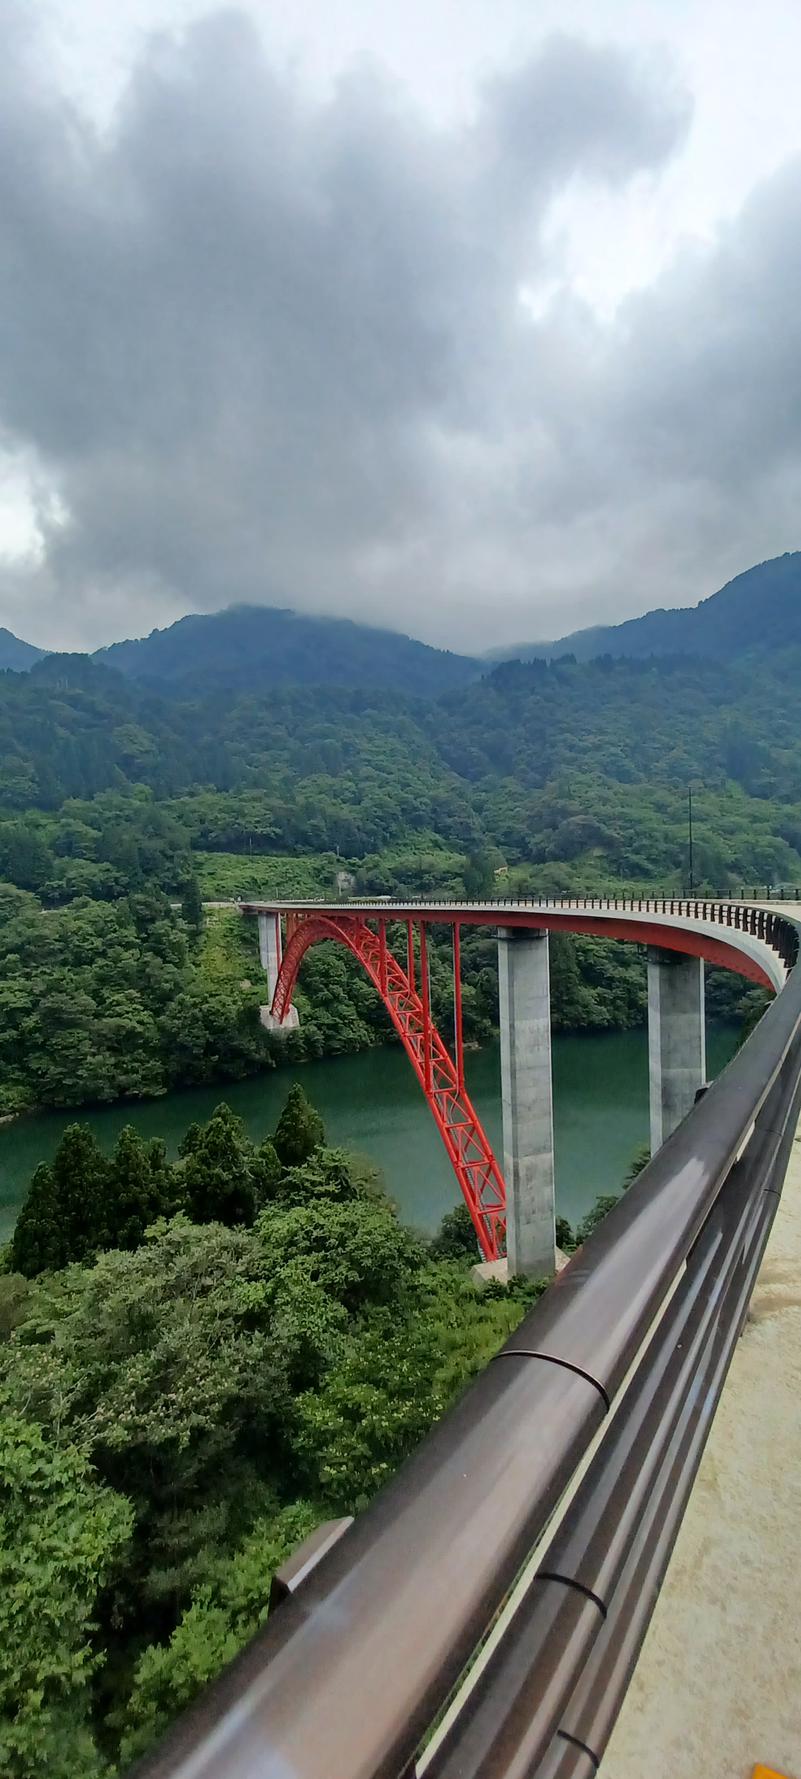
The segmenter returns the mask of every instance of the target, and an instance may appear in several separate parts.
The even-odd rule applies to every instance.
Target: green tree
[[[465,858],[462,874],[465,894],[468,898],[479,899],[495,894],[495,879],[492,859],[487,852],[475,850]]]
[[[301,1395],[296,1402],[292,1443],[303,1486],[338,1512],[358,1511],[408,1455],[446,1405],[447,1391],[440,1377],[434,1330],[424,1324],[395,1330],[389,1325],[364,1330],[358,1341],[349,1343],[341,1364],[334,1369],[324,1385]]]
[[[563,1217],[557,1216],[555,1223],[555,1235],[556,1245],[563,1253],[569,1253],[573,1251],[576,1245],[576,1238],[573,1230],[568,1220]]]
[[[190,929],[196,934],[201,934],[203,927],[204,916],[202,894],[197,876],[193,873],[186,881],[182,891],[181,902],[181,912]]]
[[[24,821],[0,824],[0,877],[14,881],[22,890],[39,891],[52,872],[54,863],[53,856],[41,834]]]
[[[423,1243],[397,1222],[388,1208],[368,1201],[339,1202],[321,1197],[315,1202],[288,1208],[268,1207],[258,1218],[257,1229],[274,1273],[292,1265],[353,1314],[370,1304],[399,1304],[407,1298],[409,1288],[426,1255]]]
[[[98,1484],[129,1500],[133,1516],[129,1552],[98,1595],[93,1648],[108,1661],[93,1697],[101,1745],[115,1761],[120,1734],[125,1759],[139,1751],[236,1649],[264,1615],[270,1569],[327,1504],[357,1505],[372,1493],[511,1330],[531,1297],[499,1289],[478,1297],[462,1263],[431,1261],[427,1246],[400,1225],[372,1178],[339,1151],[317,1148],[306,1162],[281,1174],[290,1196],[269,1198],[253,1229],[191,1223],[184,1215],[152,1223],[137,1249],[113,1249],[27,1284],[9,1273],[0,1313],[6,1338],[0,1344],[0,1403],[22,1420],[35,1420],[53,1451],[76,1447]],[[237,1138],[224,1157],[227,1184],[241,1142],[252,1183],[257,1158],[225,1108],[184,1142],[183,1175],[209,1160],[209,1127]],[[117,1156],[131,1201],[142,1219],[143,1150],[125,1138]],[[85,1768],[95,1779],[88,1742]],[[80,1525],[69,1530],[79,1546]]]
[[[170,1216],[176,1208],[176,1179],[167,1161],[164,1145],[159,1141],[144,1142],[132,1126],[126,1126],[120,1134],[109,1166],[105,1222],[107,1246],[132,1250],[142,1242],[146,1228],[158,1218]]]
[[[273,1196],[281,1209],[291,1204],[307,1206],[319,1200],[342,1203],[360,1199],[377,1201],[376,1187],[369,1177],[365,1177],[353,1163],[353,1159],[345,1150],[320,1146],[313,1149],[306,1161],[302,1164],[286,1168],[276,1186]]]
[[[127,1728],[121,1747],[121,1761],[126,1765],[146,1752],[174,1718],[225,1666],[267,1618],[271,1575],[314,1528],[322,1515],[311,1503],[299,1502],[260,1517],[236,1552],[217,1559],[210,1569],[209,1578],[198,1589],[167,1644],[152,1644],[137,1662],[131,1698],[126,1713]]]
[[[431,1258],[440,1259],[467,1260],[474,1264],[481,1258],[474,1226],[466,1205],[461,1203],[445,1214],[430,1245]]]
[[[575,1233],[576,1246],[581,1246],[601,1223],[619,1201],[620,1194],[602,1194],[597,1197],[591,1209],[579,1223]]]
[[[307,1161],[313,1150],[325,1142],[325,1132],[322,1120],[307,1098],[301,1084],[295,1083],[290,1090],[275,1131],[274,1145],[280,1161],[285,1168],[295,1167]]]
[[[216,1221],[232,1226],[252,1223],[256,1212],[256,1192],[252,1169],[252,1147],[247,1141],[241,1121],[224,1102],[216,1108],[211,1118],[195,1137],[184,1164],[183,1191],[188,1212],[193,1221],[200,1223]]]
[[[651,1160],[651,1152],[650,1143],[639,1146],[634,1154],[623,1181],[623,1188],[624,1192],[634,1182]]]
[[[45,1270],[65,1266],[74,1261],[82,1260],[108,1244],[107,1205],[109,1165],[87,1125],[73,1124],[65,1129],[51,1166],[41,1166],[36,1170],[18,1220],[12,1243],[12,1267],[30,1277]]]
[[[86,1457],[73,1446],[56,1443],[44,1429],[5,1406],[0,1406],[0,1768],[11,1779],[40,1779],[43,1773],[71,1775],[76,1779],[97,1779],[108,1770],[98,1751],[91,1726],[91,1685],[103,1659],[95,1644],[99,1596],[121,1564],[132,1532],[132,1510],[124,1498],[96,1482]]]
[[[11,1245],[11,1265],[14,1271],[28,1278],[64,1265],[64,1245],[58,1215],[52,1167],[41,1163],[34,1173],[15,1225]]]
[[[200,1122],[193,1121],[186,1129],[178,1144],[178,1154],[181,1159],[187,1159],[194,1151],[201,1139],[204,1127]]]
[[[273,1141],[267,1137],[256,1149],[251,1160],[251,1177],[253,1182],[257,1206],[261,1208],[275,1197],[278,1191],[283,1172]]]
[[[14,1328],[24,1321],[31,1306],[32,1287],[28,1279],[18,1272],[1,1270],[2,1262],[0,1258],[0,1341],[6,1340]]]
[[[121,1630],[120,1661],[129,1658],[129,1634],[162,1636],[206,1573],[209,1557],[260,1510],[264,1489],[279,1482],[285,1462],[277,1438],[289,1414],[297,1354],[304,1360],[297,1373],[305,1382],[308,1333],[274,1312],[268,1290],[269,1269],[261,1243],[247,1231],[195,1225],[180,1217],[153,1227],[145,1244],[133,1252],[108,1251],[93,1264],[50,1275],[28,1316],[0,1349],[0,1378],[13,1405],[34,1415],[56,1440],[68,1437],[90,1458],[100,1479],[130,1498],[136,1514],[136,1557],[116,1592],[115,1613]]]

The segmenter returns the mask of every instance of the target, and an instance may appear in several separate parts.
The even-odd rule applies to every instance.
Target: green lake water
[[[298,1078],[324,1118],[329,1142],[368,1154],[380,1167],[405,1222],[430,1231],[459,1199],[454,1176],[413,1072],[401,1048],[387,1047],[353,1056],[319,1060],[269,1072],[247,1082],[173,1092],[162,1099],[22,1118],[0,1128],[0,1240],[7,1239],[34,1167],[52,1156],[66,1124],[76,1119],[89,1123],[103,1147],[111,1149],[121,1128],[129,1122],[145,1137],[162,1137],[172,1158],[189,1123],[206,1119],[224,1098],[244,1121],[250,1135],[259,1139],[273,1128],[292,1080]],[[634,1153],[648,1138],[647,1035],[644,1031],[555,1037],[553,1051],[557,1212],[575,1223],[601,1194],[618,1190]],[[500,1064],[497,1043],[466,1056],[467,1086],[497,1154],[501,1147]],[[709,1077],[719,1072],[734,1052],[736,1032],[729,1027],[710,1027],[707,1036]]]

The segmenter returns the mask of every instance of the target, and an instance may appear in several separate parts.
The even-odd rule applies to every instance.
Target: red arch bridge
[[[743,1323],[780,1197],[801,1109],[801,912],[728,902],[561,903],[247,904],[242,911],[259,919],[272,1022],[289,1025],[296,970],[308,945],[331,938],[357,954],[391,1013],[453,1159],[485,1253],[500,1252],[506,1214],[510,1257],[527,1265],[553,1258],[546,936],[559,930],[612,936],[648,946],[653,1154],[650,1163],[526,1315],[500,1351],[362,1513],[319,1528],[274,1580],[267,1623],[136,1770],[139,1779],[592,1779],[599,1769],[651,1617]],[[494,1158],[464,1090],[458,984],[460,929],[468,921],[499,928],[503,1054],[504,1172]],[[702,960],[726,966],[773,990],[772,1002],[734,1059],[703,1095]],[[453,927],[456,1042],[450,1053],[431,1022],[426,943],[433,921]],[[707,1617],[721,1607],[698,1578],[699,1669],[714,1671]],[[776,1458],[756,1441],[753,1461],[763,1486],[761,1519],[749,1530],[749,1548],[765,1535],[764,1472]],[[716,1755],[715,1723],[708,1723],[704,1770],[721,1776],[736,1768]],[[776,1544],[782,1574],[797,1530],[792,1524]],[[742,1673],[754,1668],[753,1639],[744,1638]],[[763,1587],[759,1564],[747,1564],[753,1588]],[[740,1751],[738,1773],[759,1756]]]
[[[261,961],[267,977],[268,999],[262,1018],[272,1030],[287,1031],[298,1023],[292,997],[302,959],[312,945],[329,940],[346,947],[358,960],[380,995],[417,1077],[449,1157],[486,1261],[496,1261],[508,1253],[509,1270],[540,1276],[554,1269],[554,1180],[548,937],[550,931],[595,935],[637,943],[648,947],[651,1143],[655,1151],[690,1108],[705,1082],[703,962],[718,964],[774,991],[783,984],[787,963],[776,913],[737,902],[592,899],[586,901],[400,902],[246,902],[241,913],[258,919]],[[504,1164],[496,1156],[468,1094],[465,1081],[460,959],[462,927],[468,924],[498,929]],[[454,1045],[449,1049],[431,1014],[428,935],[432,925],[445,923],[452,935]]]

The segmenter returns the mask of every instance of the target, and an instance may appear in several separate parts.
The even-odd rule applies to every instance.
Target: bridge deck
[[[451,922],[489,926],[528,927],[621,939],[696,954],[778,991],[784,984],[786,969],[770,946],[749,932],[722,925],[719,921],[693,918],[689,914],[658,911],[658,899],[634,900],[621,898],[617,904],[602,903],[601,899],[569,899],[556,903],[510,899],[470,900],[380,898],[333,901],[248,898],[237,904],[243,914],[321,915],[332,918],[357,916],[369,920]]]
[[[758,1761],[791,1779],[801,1777],[801,1614],[799,1610],[799,1532],[801,1517],[801,1130],[799,1126],[781,1202],[749,1312],[651,1625],[617,1725],[600,1768],[601,1779],[748,1779]]]

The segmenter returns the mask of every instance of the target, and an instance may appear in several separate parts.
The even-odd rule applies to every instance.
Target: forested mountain
[[[20,639],[7,629],[0,626],[0,670],[24,671],[33,666],[34,662],[42,658],[44,651]]]
[[[102,866],[129,872],[131,852],[108,813],[108,794],[119,801],[154,833],[167,822],[172,852],[179,834],[186,849],[241,853],[331,852],[355,861],[426,831],[464,850],[493,843],[510,863],[566,864],[619,881],[676,874],[682,862],[672,823],[683,821],[687,784],[697,784],[700,846],[710,854],[706,873],[719,887],[747,876],[787,878],[801,872],[801,738],[797,717],[801,646],[731,664],[674,659],[505,664],[464,692],[429,701],[339,687],[278,687],[265,697],[250,693],[169,698],[81,657],[49,656],[26,675],[6,674],[0,682],[0,871],[23,888],[59,898],[58,881],[74,877],[73,895]],[[729,820],[736,807],[739,830],[735,845]]]
[[[200,896],[333,893],[342,870],[368,893],[518,894],[686,887],[688,784],[695,786],[695,887],[713,890],[801,880],[801,740],[797,717],[801,647],[731,662],[677,659],[513,663],[437,700],[411,699],[385,689],[274,687],[268,692],[164,693],[80,656],[48,656],[28,673],[0,675],[0,1110],[158,1092],[175,1083],[236,1077],[259,1068],[275,1054],[258,1022],[259,966],[240,921],[227,937],[199,919]],[[301,1029],[283,1055],[296,1057],[383,1041],[388,1028],[380,1005],[346,962],[322,952],[305,965]],[[571,1028],[632,1024],[643,1016],[642,983],[587,942],[555,961],[555,1021]],[[492,947],[478,936],[465,945],[465,1008],[469,1037],[486,1039],[498,1017]],[[436,1015],[448,1031],[450,983],[433,953]],[[169,898],[184,905],[186,921],[169,908]]]
[[[318,684],[398,689],[411,695],[430,696],[473,680],[483,671],[479,663],[424,644],[397,633],[341,619],[308,617],[285,609],[241,605],[212,615],[187,616],[164,630],[156,630],[142,640],[116,643],[93,658],[127,675],[183,691],[196,688],[254,689],[283,684]]]
[[[540,642],[495,652],[495,658],[519,659],[550,658],[571,654],[581,662],[607,655],[643,658],[655,655],[680,654],[731,660],[755,648],[775,648],[801,642],[801,552],[793,552],[752,567],[695,607],[654,610],[615,626],[596,626],[570,634],[556,642]]]
[[[589,627],[551,642],[541,641],[490,651],[483,662],[429,646],[402,634],[339,618],[311,617],[283,608],[241,605],[208,615],[190,615],[142,639],[121,641],[95,652],[91,659],[124,675],[185,696],[220,690],[247,691],[278,685],[326,685],[369,689],[390,688],[410,697],[432,698],[475,681],[497,661],[555,659],[569,654],[584,662],[606,655],[640,658],[680,654],[730,662],[749,652],[801,644],[801,551],[755,565],[695,607],[653,610],[618,625]],[[0,669],[27,670],[46,653],[0,629]]]

